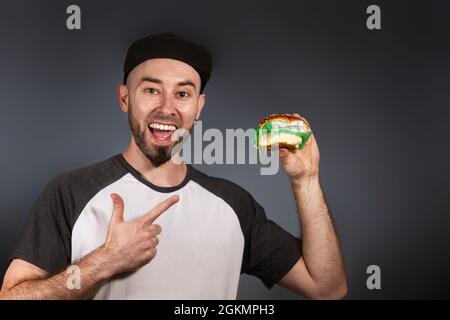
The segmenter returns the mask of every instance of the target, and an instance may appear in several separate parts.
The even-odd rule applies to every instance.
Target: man
[[[166,33],[151,36],[138,40],[129,47],[124,66],[124,81],[117,90],[121,110],[127,113],[132,134],[130,145],[125,152],[87,167],[61,174],[52,179],[34,203],[22,238],[14,253],[3,283],[1,298],[9,299],[235,299],[241,272],[258,276],[269,289],[277,283],[305,297],[319,299],[342,298],[346,293],[346,278],[338,241],[319,181],[319,151],[313,135],[302,151],[280,150],[280,160],[290,179],[303,231],[302,239],[295,238],[266,217],[264,210],[246,190],[227,180],[208,176],[186,164],[169,161],[175,144],[171,137],[175,129],[192,130],[194,121],[199,118],[205,102],[204,89],[212,70],[212,58],[207,50],[174,34]]]

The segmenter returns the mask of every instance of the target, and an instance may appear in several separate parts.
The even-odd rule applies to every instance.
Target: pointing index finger
[[[179,197],[178,195],[174,195],[159,203],[142,217],[145,223],[153,224],[154,221],[161,215],[171,207],[171,206],[179,201]]]

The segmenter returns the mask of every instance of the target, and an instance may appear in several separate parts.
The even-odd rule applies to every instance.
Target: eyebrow
[[[145,82],[151,82],[160,84],[163,82],[159,79],[158,79],[150,77],[143,77],[140,82],[140,83]]]
[[[187,81],[182,81],[177,83],[178,86],[187,86],[185,85],[191,86],[195,89],[194,90],[196,89],[196,85],[191,81],[189,80],[185,80]]]
[[[145,82],[151,82],[159,84],[163,83],[161,82],[163,81],[159,79],[146,76],[141,79],[140,83]],[[177,83],[177,86],[192,86],[194,89],[195,91],[196,87],[195,83],[190,80],[186,80]]]

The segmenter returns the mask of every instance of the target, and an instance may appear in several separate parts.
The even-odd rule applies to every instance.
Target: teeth
[[[156,123],[152,123],[148,126],[151,128],[160,129],[158,130],[172,131],[176,130],[176,127],[173,125],[168,125]]]

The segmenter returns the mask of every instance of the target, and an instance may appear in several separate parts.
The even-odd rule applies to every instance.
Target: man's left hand
[[[319,171],[319,162],[320,156],[318,146],[314,136],[314,134],[312,134],[304,146],[302,150],[296,149],[280,148],[280,161],[282,165],[289,177],[294,182],[301,182],[310,178],[318,177]],[[292,113],[291,116],[301,117],[296,113]]]

